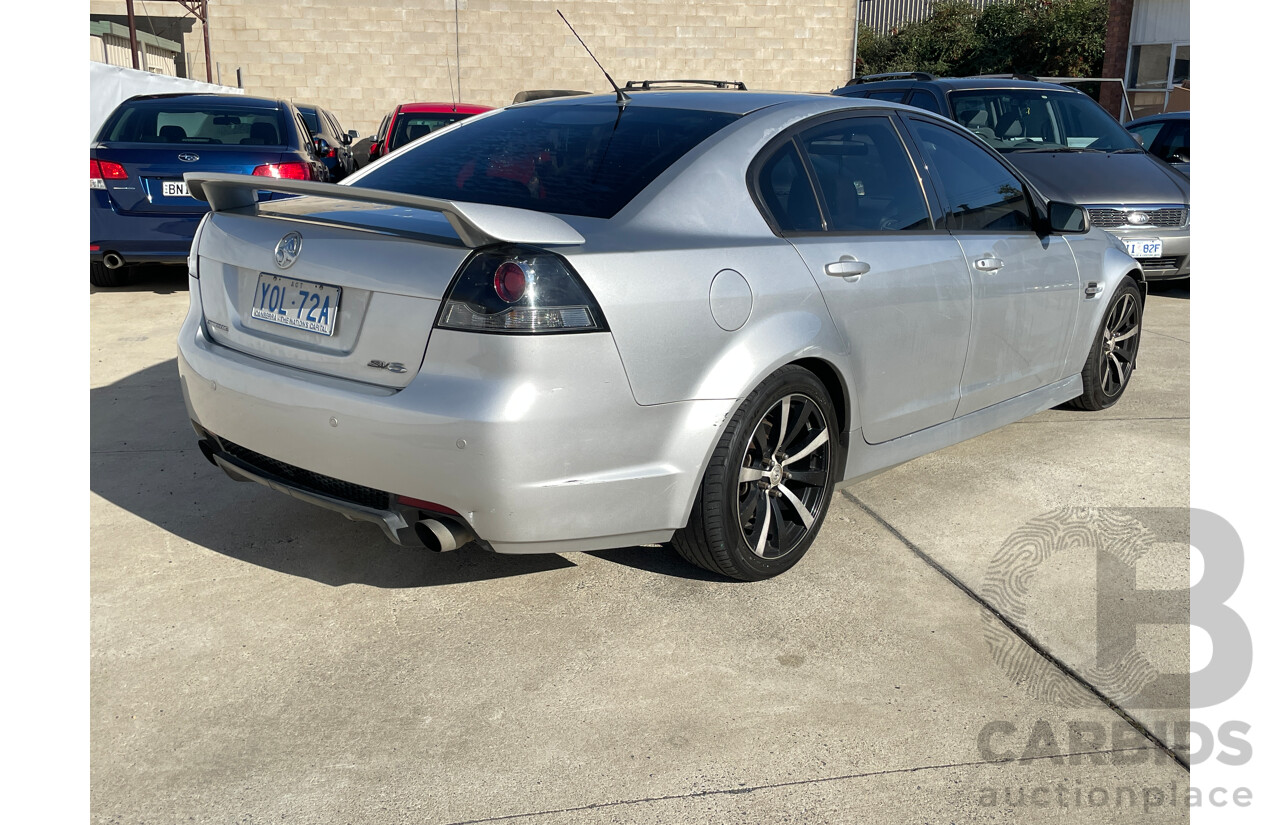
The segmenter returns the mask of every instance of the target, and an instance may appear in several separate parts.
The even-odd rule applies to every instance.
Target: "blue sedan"
[[[107,119],[90,148],[90,227],[91,283],[102,288],[127,284],[130,265],[145,263],[185,264],[197,225],[209,207],[189,194],[182,174],[189,172],[227,172],[301,180],[327,180],[327,170],[314,152],[308,130],[294,106],[286,101],[234,95],[175,94],[132,97],[122,103]]]

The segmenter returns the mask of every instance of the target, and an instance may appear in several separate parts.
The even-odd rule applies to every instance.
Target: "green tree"
[[[925,71],[940,75],[960,75],[1019,72],[1043,76],[1083,77],[1100,76],[1106,28],[1107,0],[1013,0],[989,5],[979,14],[972,5],[958,0],[945,0],[936,4],[931,18],[902,26],[885,36],[867,35],[868,29],[859,28],[859,75],[891,71]]]

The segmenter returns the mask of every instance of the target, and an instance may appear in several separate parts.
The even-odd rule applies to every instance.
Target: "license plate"
[[[1162,254],[1162,241],[1158,239],[1125,239],[1125,243],[1129,254],[1133,257],[1138,259],[1160,257]]]
[[[162,182],[162,195],[166,197],[190,197],[185,181],[181,180],[166,180]]]
[[[327,336],[332,336],[338,312],[342,288],[321,284],[295,280],[267,273],[261,273],[258,280],[251,312],[253,318],[292,327]]]

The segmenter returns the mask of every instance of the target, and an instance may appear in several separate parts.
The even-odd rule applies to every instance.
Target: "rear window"
[[[397,147],[402,146],[425,135],[472,116],[471,114],[450,112],[442,113],[419,113],[403,112],[396,117],[394,133],[391,140],[391,147]]]
[[[283,115],[279,110],[245,107],[224,106],[212,107],[192,101],[162,99],[123,104],[104,127],[100,139],[109,142],[133,142],[196,145],[219,144],[284,146],[287,138]]]
[[[523,208],[542,212],[608,218],[615,214],[662,172],[699,143],[740,116],[725,113],[631,106],[621,111],[614,105],[540,105],[510,109],[472,122],[390,157],[386,164],[371,170],[352,185],[429,197]]]

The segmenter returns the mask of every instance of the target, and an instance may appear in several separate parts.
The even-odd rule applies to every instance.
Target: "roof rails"
[[[890,80],[908,80],[929,81],[937,79],[935,75],[925,72],[902,71],[900,72],[888,72],[852,78],[847,85],[851,85]]]
[[[745,83],[741,81],[732,81],[697,79],[677,79],[673,80],[656,80],[628,81],[623,90],[651,90],[654,86],[665,85],[705,85],[720,89],[726,89],[747,90]]]
[[[1013,79],[1027,81],[1039,81],[1040,77],[1025,73],[1013,73],[982,74],[970,76],[972,77],[981,78],[1004,79]]]

